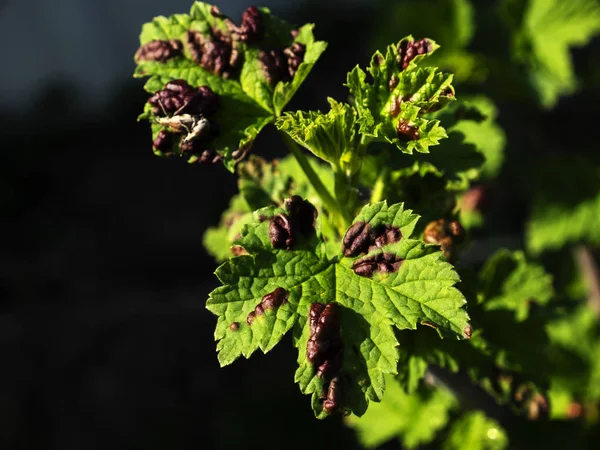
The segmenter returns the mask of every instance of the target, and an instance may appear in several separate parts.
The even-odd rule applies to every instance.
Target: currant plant
[[[459,448],[462,438],[478,444],[468,448],[505,448],[508,442],[506,414],[521,420],[543,420],[563,414],[574,398],[600,399],[595,382],[600,374],[594,355],[600,350],[600,332],[582,308],[578,313],[588,349],[575,353],[570,335],[564,331],[566,316],[550,312],[560,299],[549,274],[522,251],[497,250],[482,266],[462,263],[461,255],[470,245],[470,229],[483,223],[476,206],[481,193],[475,183],[496,176],[502,163],[505,135],[496,122],[495,104],[484,96],[457,96],[453,74],[436,67],[438,44],[431,38],[409,35],[375,53],[366,66],[357,65],[346,75],[347,99],[328,98],[329,111],[284,111],[328,45],[314,38],[312,24],[295,27],[272,15],[267,8],[248,7],[238,23],[210,5],[196,1],[189,13],[156,18],[142,27],[135,76],[148,78],[144,88],[151,94],[139,118],[151,122],[153,152],[162,157],[185,157],[189,163],[220,164],[238,176],[238,190],[217,226],[206,230],[205,248],[221,263],[215,273],[221,285],[210,294],[205,306],[216,316],[217,358],[222,367],[260,350],[266,354],[289,332],[298,351],[295,381],[309,398],[316,418],[344,413],[365,445],[374,446],[398,436],[409,449],[446,435],[444,448]],[[275,126],[290,155],[272,162],[250,152],[257,135],[268,125]],[[501,409],[480,407],[461,396],[448,380],[458,376]],[[533,251],[544,249],[547,232],[536,224],[549,211],[542,202],[532,218],[530,246]],[[587,362],[577,383],[568,374],[569,357]],[[564,88],[544,96],[543,103],[550,103]],[[551,397],[563,401],[563,408],[551,409]],[[563,239],[576,239],[585,232],[580,230]],[[454,3],[466,11],[467,0]],[[472,33],[466,33],[460,42],[467,43]],[[454,49],[466,58],[465,49]],[[598,205],[581,212],[582,217]]]

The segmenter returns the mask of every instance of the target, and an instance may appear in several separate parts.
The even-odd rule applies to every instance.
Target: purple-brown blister
[[[273,247],[279,249],[284,249],[289,250],[294,243],[295,239],[294,232],[289,216],[285,214],[278,214],[270,220],[268,234],[269,234],[269,238]]]
[[[371,226],[366,222],[357,222],[351,226],[346,233],[343,240],[343,251],[345,256],[350,257],[356,256],[362,253],[366,253],[372,241],[371,232]]]
[[[376,247],[380,248],[386,245],[398,242],[402,238],[402,234],[399,228],[391,225],[385,224],[387,225],[379,226],[372,232],[375,237],[374,242]]]
[[[259,53],[259,60],[268,84],[273,87],[280,81],[286,82],[290,80],[286,55],[284,53],[282,49],[274,49],[268,51],[264,50]]]
[[[397,117],[401,110],[402,99],[398,96],[393,96],[391,100],[390,111],[390,116],[393,117]]]
[[[163,63],[172,58],[182,54],[183,46],[182,42],[178,40],[152,40],[139,48],[135,55],[135,61],[155,61]]]
[[[357,275],[365,277],[372,277],[375,272],[388,273],[392,273],[397,272],[403,260],[392,253],[379,253],[375,255],[364,257],[353,262],[353,270]]]
[[[402,120],[398,123],[397,132],[399,137],[403,137],[412,140],[419,140],[420,134],[417,127],[411,125],[407,122]]]
[[[296,195],[295,195],[285,200],[284,205],[289,214],[290,220],[297,232],[303,235],[311,235],[315,230],[315,225],[317,214],[316,208],[309,202]]]
[[[335,376],[329,383],[327,394],[327,396],[323,403],[323,409],[327,414],[331,414],[338,409],[341,395],[341,391],[339,385],[339,378]]]
[[[235,331],[234,332],[239,330],[239,326],[240,326],[239,322],[232,322],[229,327],[231,331]]]
[[[259,10],[254,6],[249,6],[242,14],[241,26],[235,31],[240,40],[248,44],[254,44],[263,40],[265,32],[265,28],[263,18]]]
[[[336,340],[339,338],[341,319],[339,309],[335,303],[328,303],[325,307],[319,317],[315,329],[315,335],[318,340]]]
[[[369,278],[372,277],[378,265],[372,262],[361,262],[361,263],[353,265],[353,269],[355,273],[356,274],[360,276]]]
[[[230,36],[218,30],[213,30],[212,35],[205,35],[198,31],[190,31],[186,32],[186,42],[193,61],[206,70],[224,78],[231,78],[232,74],[238,70],[241,62],[239,59],[239,52],[233,46],[233,42]]]
[[[255,318],[256,314],[254,311],[251,311],[248,315],[246,321],[248,325],[251,325],[253,322]]]
[[[312,303],[309,310],[309,323],[311,334],[312,335],[315,333],[319,318],[325,308],[326,305],[319,303]]]
[[[289,296],[289,292],[280,287],[276,289],[271,293],[267,294],[262,298],[261,302],[262,306],[265,310],[277,308],[287,302]]]
[[[399,44],[398,49],[398,63],[402,70],[406,69],[410,63],[416,56],[425,54],[431,52],[433,48],[429,39],[425,38],[411,42],[408,40],[404,40]]]
[[[306,50],[306,46],[301,43],[295,42],[289,47],[284,50],[284,53],[287,57],[288,73],[291,79],[294,77],[301,63],[303,62]]]
[[[172,142],[172,134],[167,132],[168,131],[161,130],[156,137],[153,142],[153,150],[160,151],[164,153],[168,152],[171,148]]]

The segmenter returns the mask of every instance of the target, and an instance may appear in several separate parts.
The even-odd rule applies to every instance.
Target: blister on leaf
[[[261,129],[275,119],[302,83],[326,47],[325,42],[315,41],[311,23],[297,29],[270,14],[267,8],[250,7],[243,13],[241,25],[237,25],[212,5],[196,1],[188,14],[175,14],[169,17],[160,16],[143,26],[140,41],[141,47],[136,53],[135,77],[149,77],[144,89],[156,96],[153,104],[147,103],[140,118],[151,120],[154,152],[159,156],[184,155],[190,162],[213,163],[222,161],[230,171],[247,153]],[[218,104],[215,110],[210,112],[200,107],[191,108],[186,105],[202,89],[208,89],[218,97]],[[172,95],[167,85],[171,82],[185,83],[192,89],[191,94],[173,101],[165,99]],[[168,101],[183,108],[170,109],[164,106]],[[273,51],[277,56],[276,62],[270,56]]]
[[[273,348],[289,330],[293,330],[294,343],[299,351],[296,379],[303,393],[312,394],[312,405],[318,418],[336,412],[364,414],[369,401],[380,401],[385,389],[384,374],[395,373],[398,360],[397,342],[392,328],[415,329],[419,323],[428,323],[444,335],[460,339],[469,337],[471,328],[464,308],[465,299],[453,285],[459,280],[451,265],[443,260],[436,248],[410,237],[418,218],[400,204],[388,206],[385,202],[365,206],[349,230],[337,257],[327,258],[318,218],[314,221],[314,210],[292,206],[302,200],[285,201],[286,208],[268,207],[256,211],[254,222],[246,226],[235,244],[243,247],[248,254],[231,259],[218,268],[216,274],[223,285],[211,293],[206,307],[219,317],[215,334],[220,365],[228,365],[240,356],[248,357],[259,349],[266,352]],[[279,289],[286,290],[286,301],[275,308],[264,307],[265,298]],[[361,238],[365,243],[347,251],[362,222],[367,225]]]

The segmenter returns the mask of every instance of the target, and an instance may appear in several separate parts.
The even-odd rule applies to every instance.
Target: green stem
[[[377,179],[373,188],[371,195],[370,202],[371,204],[376,203],[381,201],[383,197],[387,177],[388,173],[388,169],[386,167],[381,173]]]
[[[312,186],[320,197],[323,204],[334,217],[340,235],[344,234],[346,230],[350,225],[352,220],[342,209],[333,197],[329,192],[313,169],[305,155],[293,139],[287,133],[279,131],[286,145],[295,158],[307,177]]]

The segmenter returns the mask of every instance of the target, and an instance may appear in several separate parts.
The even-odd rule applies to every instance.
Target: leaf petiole
[[[347,211],[342,208],[329,192],[324,185],[311,166],[308,160],[305,156],[302,151],[292,138],[285,131],[280,131],[283,141],[294,156],[311,184],[321,199],[324,205],[333,217],[337,229],[342,237],[352,221],[352,218]]]

